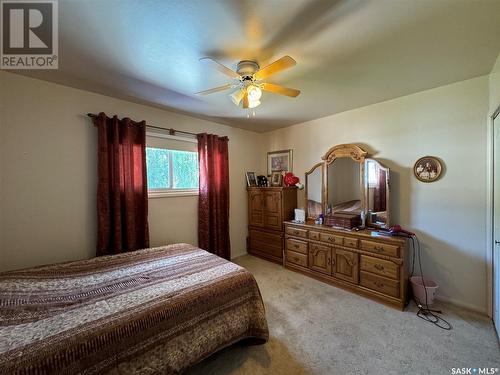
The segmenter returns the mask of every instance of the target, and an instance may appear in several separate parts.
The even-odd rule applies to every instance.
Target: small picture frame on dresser
[[[276,187],[281,187],[283,182],[283,176],[281,172],[282,171],[276,171],[271,173],[271,186]]]
[[[257,179],[255,175],[255,172],[246,172],[246,176],[247,186],[257,186]]]

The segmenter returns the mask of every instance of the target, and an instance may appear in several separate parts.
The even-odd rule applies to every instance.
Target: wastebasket
[[[410,280],[412,286],[413,294],[416,300],[423,304],[425,303],[426,297],[426,289],[427,291],[427,304],[429,305],[433,304],[436,292],[439,287],[437,283],[432,280],[425,278],[420,277],[422,276],[414,276],[410,278]],[[425,283],[425,288],[423,287]]]

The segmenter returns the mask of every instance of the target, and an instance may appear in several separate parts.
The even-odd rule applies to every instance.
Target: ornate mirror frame
[[[308,176],[315,172],[317,168],[320,168],[320,173],[321,183],[320,187],[321,191],[321,207],[323,210],[324,206],[325,197],[324,194],[324,162],[320,162],[316,164],[309,170],[310,171],[305,172],[305,180],[304,191],[305,195],[304,200],[304,206],[306,213],[306,220],[309,219],[315,219],[309,215],[308,204]]]
[[[321,168],[321,207],[324,213],[327,211],[328,201],[328,166],[333,163],[336,159],[343,158],[350,158],[359,164],[360,168],[360,190],[361,210],[367,214],[366,225],[371,227],[386,228],[390,227],[390,169],[386,167],[377,160],[372,158],[367,158],[367,152],[355,144],[340,144],[329,149],[322,158],[321,162],[315,164],[310,170],[305,173],[305,191],[304,206],[306,213],[306,220],[314,219],[309,215],[308,208],[308,179],[311,174],[315,172],[317,168]],[[379,168],[386,172],[386,224],[375,223],[371,222],[371,218],[368,214],[369,204],[369,183],[367,173],[367,163],[372,161],[375,162]]]
[[[323,173],[323,212],[326,212],[328,203],[328,166],[333,163],[336,159],[349,157],[360,165],[360,181],[361,212],[366,210],[365,199],[365,158],[368,153],[355,144],[340,144],[329,149],[322,158],[324,164]]]

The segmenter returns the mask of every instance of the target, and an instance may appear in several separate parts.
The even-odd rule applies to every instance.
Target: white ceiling
[[[500,50],[500,0],[178,0],[59,0],[60,49],[59,70],[20,72],[31,76],[133,101],[157,106],[230,125],[257,131],[266,131],[489,73]],[[257,108],[256,117],[248,119],[244,110],[234,106],[224,91],[204,97],[195,96],[195,92],[228,83],[227,77],[201,64],[197,59],[209,55],[234,69],[240,59],[255,59],[263,66],[287,54],[297,61],[296,67],[273,76],[268,81],[303,90],[301,95],[295,99],[264,92],[261,106]]]

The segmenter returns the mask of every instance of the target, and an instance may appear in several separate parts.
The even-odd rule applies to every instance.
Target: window
[[[374,163],[369,161],[367,164],[368,180],[368,184],[369,188],[373,188],[378,186],[378,180],[379,176],[377,165]]]
[[[146,150],[147,177],[149,197],[153,197],[173,195],[189,195],[198,193],[198,183],[199,175],[197,145],[195,140],[160,134],[153,134],[148,132]]]

